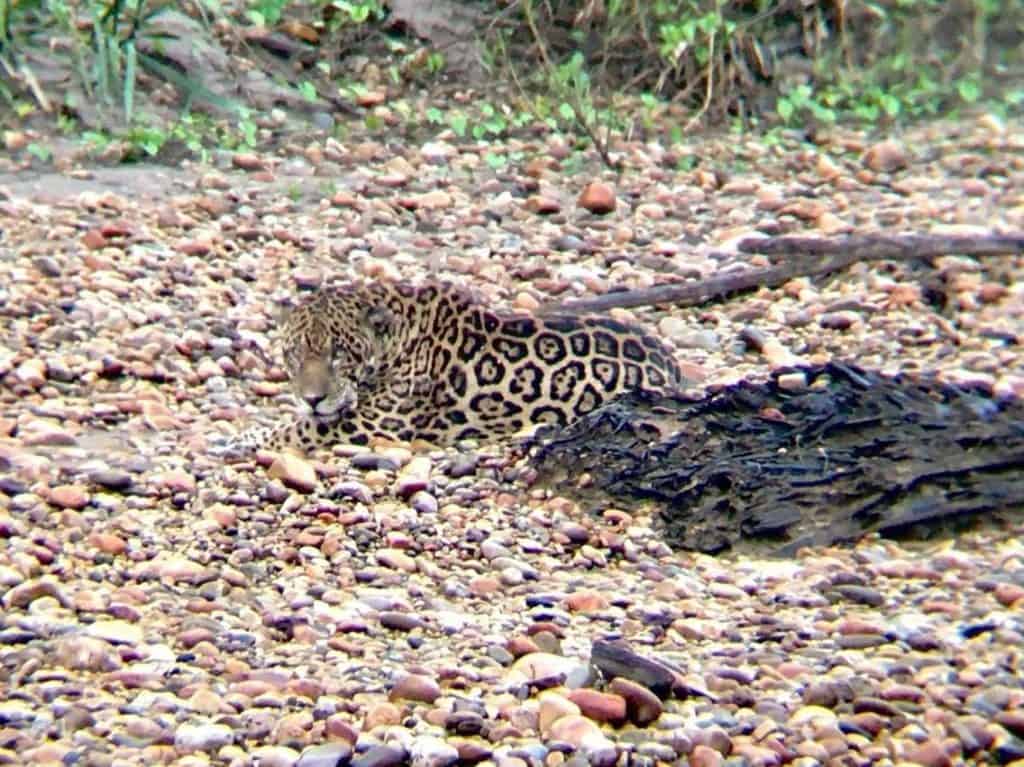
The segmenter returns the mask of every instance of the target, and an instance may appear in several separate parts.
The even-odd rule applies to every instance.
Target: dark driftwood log
[[[740,252],[792,257],[780,265],[696,282],[662,285],[644,289],[608,293],[600,296],[569,301],[545,307],[543,311],[599,312],[614,308],[628,308],[666,304],[685,306],[701,305],[734,293],[765,287],[775,287],[797,277],[817,276],[842,270],[857,262],[930,258],[946,255],[993,256],[1024,253],[1024,233],[1009,235],[960,236],[923,235],[869,235],[832,239],[804,237],[752,238],[742,240],[738,245]]]
[[[997,398],[985,387],[951,386],[928,376],[883,376],[840,363],[801,368],[806,385],[793,391],[780,383],[781,371],[765,383],[740,382],[696,397],[630,392],[553,435],[543,436],[531,457],[540,484],[579,499],[590,508],[638,506],[653,503],[667,541],[677,547],[713,553],[732,548],[788,557],[800,548],[853,541],[868,533],[922,537],[955,531],[982,518],[1020,520],[1024,507],[1024,401]]]

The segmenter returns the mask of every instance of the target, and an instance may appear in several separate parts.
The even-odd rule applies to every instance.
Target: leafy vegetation
[[[458,100],[416,98],[420,87],[448,93],[448,45],[406,37],[414,30],[390,24],[386,0],[0,0],[0,108],[0,128],[47,118],[100,154],[121,145],[121,159],[164,155],[171,147],[203,158],[211,147],[253,147],[275,132],[258,129],[265,117],[256,106],[233,102],[167,53],[172,40],[163,21],[171,13],[187,19],[225,50],[243,55],[294,96],[293,112],[345,102],[362,111],[366,130],[450,131],[460,139],[486,142],[518,131],[553,130],[572,136],[578,146],[592,145],[611,166],[610,137],[665,131],[672,142],[696,127],[717,124],[805,127],[843,122],[870,125],[949,115],[977,106],[1005,115],[1021,112],[1024,99],[1024,4],[989,0],[876,0],[850,3],[827,0],[791,3],[780,0],[651,0],[536,0],[463,2],[490,22],[474,30],[489,78],[483,97]],[[29,156],[43,162],[53,153],[32,141],[22,146]],[[492,152],[485,161],[498,168],[508,159]],[[54,76],[55,62],[66,69],[64,80]]]

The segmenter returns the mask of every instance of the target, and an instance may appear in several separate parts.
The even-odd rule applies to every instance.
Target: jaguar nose
[[[318,392],[314,392],[310,393],[305,393],[302,398],[312,411],[316,412],[319,404],[325,400],[326,396],[325,394]]]

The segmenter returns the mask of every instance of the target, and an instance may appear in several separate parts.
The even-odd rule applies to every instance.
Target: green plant
[[[147,125],[136,125],[127,131],[124,138],[129,148],[128,157],[132,158],[139,151],[146,156],[155,158],[169,138],[169,134],[162,127]]]
[[[782,121],[788,124],[797,119],[804,119],[809,115],[818,121],[830,124],[835,122],[837,116],[835,110],[822,102],[809,85],[799,85],[778,99],[776,110]]]
[[[90,4],[91,16],[92,70],[91,77],[85,76],[81,78],[87,94],[96,98],[110,107],[119,99],[126,125],[133,122],[136,81],[139,59],[136,41],[141,28],[157,14],[170,7],[166,2],[147,9],[145,0],[114,0],[108,3],[94,0]],[[73,31],[73,20],[69,14],[60,13],[69,32]]]
[[[247,109],[241,109],[239,115],[239,119],[237,126],[243,144],[248,148],[254,148],[257,144],[257,135],[258,127],[252,117],[251,112]]]
[[[655,3],[654,14],[661,22],[657,25],[660,42],[659,53],[664,60],[676,67],[684,56],[692,55],[699,65],[706,66],[715,54],[716,45],[720,48],[727,47],[729,39],[738,27],[737,22],[725,18],[718,3],[710,8],[703,7],[701,3],[689,2],[689,13],[679,13],[680,3],[661,0]]]
[[[264,27],[271,27],[277,24],[281,18],[284,9],[288,4],[289,0],[250,0],[254,7],[247,9],[246,14],[254,25]]]
[[[448,122],[449,126],[456,135],[461,138],[465,137],[468,127],[469,121],[467,115],[460,111],[452,111],[448,117]]]
[[[493,105],[485,102],[480,107],[481,120],[475,124],[472,129],[473,137],[479,140],[489,137],[496,137],[505,133],[508,126],[507,121],[503,114],[497,111]]]
[[[298,84],[297,88],[300,94],[309,102],[315,102],[318,100],[318,96],[316,88],[310,81],[303,81]]]
[[[383,4],[378,0],[330,0],[324,4],[340,11],[340,16],[349,23],[360,25],[365,24],[371,20],[382,18],[384,14]]]
[[[138,42],[146,33],[146,28],[155,17],[175,5],[167,0],[55,0],[27,2],[0,1],[0,63],[3,69],[17,73],[25,88],[45,111],[52,111],[50,97],[42,91],[22,53],[26,49],[44,42],[39,38],[62,41],[60,46],[50,46],[56,56],[68,56],[77,79],[88,98],[106,110],[116,108],[124,125],[132,124],[136,110],[136,92],[139,68],[152,60],[138,51]]]
[[[35,142],[31,142],[26,148],[26,151],[41,162],[49,162],[52,158],[52,151],[50,148]]]
[[[443,71],[446,65],[445,54],[435,51],[428,54],[426,65],[428,73],[435,75]]]
[[[491,169],[496,171],[504,169],[509,163],[509,159],[507,155],[496,153],[488,152],[484,154],[484,161]]]

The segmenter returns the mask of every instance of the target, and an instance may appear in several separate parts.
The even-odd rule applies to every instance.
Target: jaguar
[[[304,451],[340,443],[365,445],[375,437],[406,442],[421,440],[442,446],[471,438],[485,443],[536,425],[566,426],[627,390],[675,391],[683,384],[679,368],[664,343],[636,326],[598,315],[538,314],[497,310],[460,286],[442,282],[398,283],[364,281],[329,285],[312,292],[285,316],[281,329],[284,357],[292,391],[302,408],[300,416],[274,427],[256,427],[227,440],[218,451],[227,457],[243,457],[261,450],[296,448]]]

